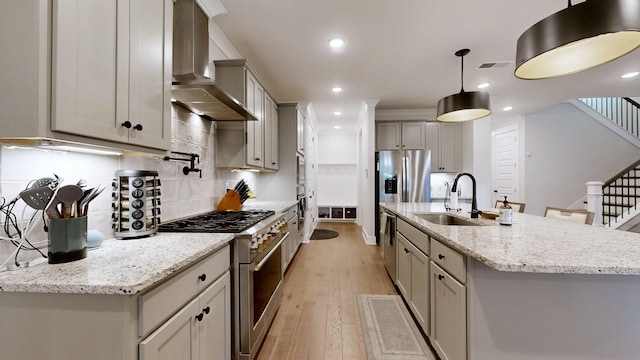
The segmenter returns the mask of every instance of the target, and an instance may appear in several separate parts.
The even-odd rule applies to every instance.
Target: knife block
[[[217,211],[242,211],[243,206],[240,200],[240,196],[238,192],[234,190],[228,190],[219,203],[217,207]]]

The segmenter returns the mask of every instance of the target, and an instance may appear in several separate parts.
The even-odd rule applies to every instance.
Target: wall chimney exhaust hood
[[[208,22],[208,18],[194,0],[175,0],[174,5],[173,32],[173,76],[175,80],[172,84],[172,100],[194,113],[205,116],[213,120],[257,120],[256,116],[249,111],[239,101],[217,86],[210,76]]]

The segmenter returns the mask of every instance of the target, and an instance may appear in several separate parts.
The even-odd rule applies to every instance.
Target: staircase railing
[[[640,139],[640,129],[639,125],[640,119],[640,104],[628,97],[604,97],[600,98],[579,98],[579,100],[592,108],[631,134]]]
[[[605,182],[602,186],[602,202],[603,206],[602,211],[603,219],[603,224],[608,224],[615,219],[619,217],[624,218],[630,208],[635,207],[640,201],[640,159]]]

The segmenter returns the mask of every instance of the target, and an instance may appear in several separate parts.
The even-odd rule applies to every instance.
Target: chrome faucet
[[[477,209],[476,188],[476,181],[473,175],[469,173],[461,173],[456,176],[451,189],[452,192],[455,192],[457,188],[457,185],[459,178],[466,175],[467,176],[472,180],[472,197],[471,214],[471,218],[478,218],[479,213],[481,212]]]

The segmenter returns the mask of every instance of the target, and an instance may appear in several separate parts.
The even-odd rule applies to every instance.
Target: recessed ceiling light
[[[635,72],[631,72],[621,75],[621,78],[627,79],[628,78],[632,78],[638,76],[640,73],[640,72],[636,71]]]
[[[334,128],[335,129],[340,129],[340,126],[339,125],[335,125]]]
[[[345,44],[345,43],[344,39],[340,38],[333,38],[329,40],[329,46],[333,48],[340,48],[344,46]]]
[[[342,113],[339,111],[335,111],[333,114],[337,116],[341,115]]]
[[[490,83],[484,82],[486,83],[482,83],[478,85],[477,84],[477,88],[482,89],[486,88],[490,86]]]
[[[343,91],[344,90],[340,87],[336,87],[338,86],[334,87],[331,90],[335,93],[339,93]]]
[[[503,111],[510,111],[514,108],[511,106],[507,106],[503,108]]]

